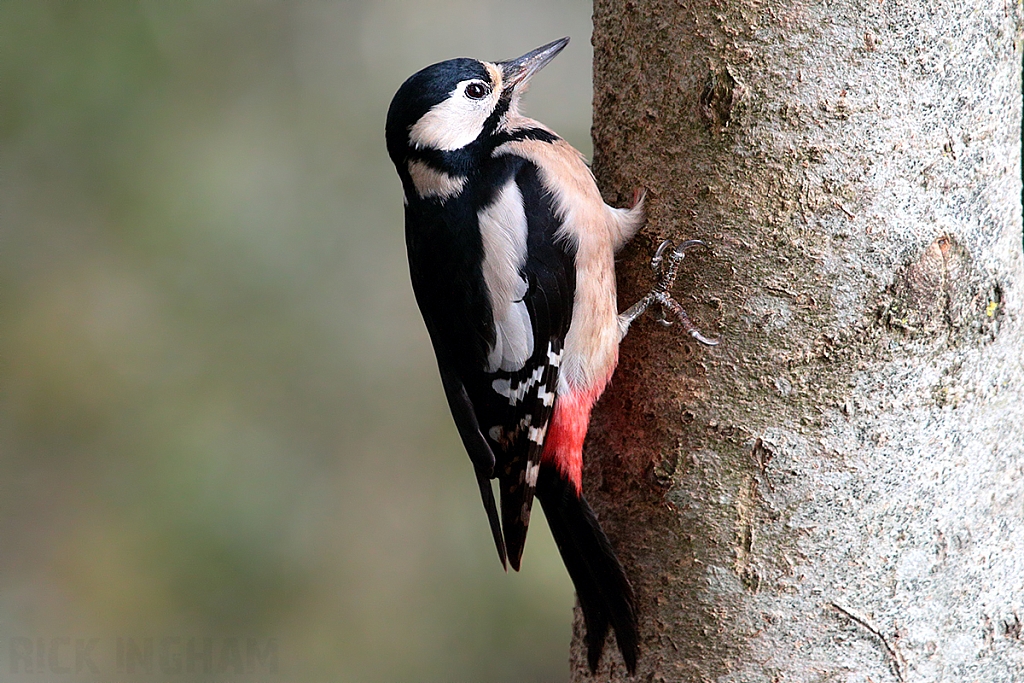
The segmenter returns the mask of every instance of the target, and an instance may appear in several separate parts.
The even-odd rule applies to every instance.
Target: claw
[[[720,339],[711,339],[704,336],[695,328],[689,330],[689,334],[699,342],[707,346],[716,346],[720,343]]]
[[[666,238],[658,247],[651,261],[651,266],[655,273],[660,275],[660,266],[662,262],[664,253],[666,249],[673,245],[672,241]]]
[[[658,298],[658,302],[662,307],[663,310],[667,309],[674,314],[686,332],[699,342],[708,346],[715,346],[719,344],[719,340],[705,337],[696,327],[692,322],[683,307],[669,295],[666,294]]]
[[[653,290],[639,302],[620,315],[620,337],[625,335],[631,323],[654,303],[658,304],[659,312],[656,321],[663,326],[668,327],[674,324],[665,314],[670,312],[680,323],[686,332],[699,342],[708,346],[716,346],[720,340],[707,338],[699,331],[689,318],[682,306],[671,296],[670,291],[675,281],[679,264],[688,250],[698,246],[707,248],[706,243],[696,239],[686,240],[677,246],[669,239],[665,239],[657,248],[651,260],[652,269],[658,277],[658,281]],[[666,252],[670,249],[667,265],[663,268]]]
[[[673,254],[680,259],[685,255],[685,252],[694,247],[698,246],[706,248],[708,247],[702,240],[695,239],[685,241],[675,248]]]

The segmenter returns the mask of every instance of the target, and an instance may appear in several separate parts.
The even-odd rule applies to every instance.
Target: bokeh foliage
[[[0,679],[19,680],[7,663],[10,638],[100,637],[94,659],[107,677],[116,672],[112,645],[120,637],[258,637],[279,642],[280,681],[545,681],[565,678],[573,591],[538,515],[521,575],[504,576],[495,557],[469,466],[449,418],[405,270],[400,188],[383,148],[383,121],[390,96],[407,75],[432,61],[463,54],[495,59],[511,57],[564,34],[575,41],[536,82],[527,109],[589,152],[589,4],[582,2],[441,2],[99,1],[85,3],[20,0],[0,3],[0,605]]]

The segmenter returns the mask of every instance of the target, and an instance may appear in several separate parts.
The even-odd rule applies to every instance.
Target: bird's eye
[[[466,89],[465,92],[468,97],[472,99],[481,99],[486,96],[488,92],[488,88],[481,83],[474,82],[469,84]]]

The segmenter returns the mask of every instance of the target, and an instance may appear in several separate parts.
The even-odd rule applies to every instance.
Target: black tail
[[[632,588],[614,552],[593,511],[583,496],[577,494],[573,485],[561,478],[554,467],[542,464],[536,492],[565,565],[574,584],[585,622],[589,665],[592,672],[596,671],[603,649],[609,626],[613,627],[618,645],[630,674],[634,674],[638,655],[638,629]]]
[[[506,557],[506,547],[503,538],[497,510],[491,485],[491,481],[487,473],[477,470],[476,474],[483,502],[488,518],[493,537],[499,557],[503,567],[507,572]]]
[[[501,523],[509,565],[516,571],[520,570],[522,556],[525,545],[534,495],[534,489],[526,480],[526,471],[528,464],[527,453],[510,453],[508,460],[504,465],[499,465],[499,480]]]

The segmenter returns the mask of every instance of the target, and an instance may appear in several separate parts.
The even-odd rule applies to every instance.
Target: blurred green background
[[[412,298],[405,262],[400,187],[382,143],[384,118],[392,94],[407,76],[431,62],[462,55],[503,60],[567,34],[574,42],[534,83],[525,109],[590,154],[590,5],[582,0],[381,2],[5,1],[0,12],[0,680],[110,680],[119,671],[114,648],[119,638],[255,638],[278,644],[278,672],[265,675],[212,674],[201,680],[360,681],[554,681],[567,679],[573,591],[543,522],[534,524],[521,575],[504,575],[494,551],[470,467],[447,412],[427,338]],[[12,656],[11,643],[69,637],[59,660],[68,665],[76,638],[99,639],[90,657],[102,675],[31,676]]]

